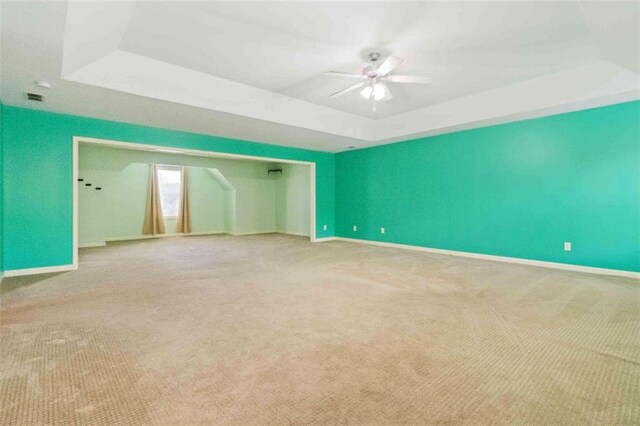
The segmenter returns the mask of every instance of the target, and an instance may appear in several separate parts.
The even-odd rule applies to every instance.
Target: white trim
[[[105,240],[107,243],[112,242],[128,241],[141,240],[151,239],[168,238],[173,238],[194,236],[198,236],[215,235],[225,234],[224,230],[219,232],[212,232],[190,233],[176,233],[166,234],[144,235],[132,236],[126,237],[122,237],[110,238]]]
[[[264,231],[253,231],[238,233],[229,233],[224,231],[216,232],[186,233],[161,234],[153,235],[144,235],[128,237],[121,237],[105,240],[107,243],[110,242],[129,241],[151,239],[168,238],[175,237],[173,238],[201,236],[220,235],[241,236],[250,235],[273,234],[283,234],[307,237],[310,235],[305,234],[301,234],[282,231],[270,230]]]
[[[279,234],[283,234],[287,235],[305,237],[309,237],[309,233],[292,232],[284,230],[278,230],[280,231],[275,231]]]
[[[176,236],[180,236],[185,237],[198,236],[219,235],[223,235],[228,233],[225,231],[209,231],[207,232],[186,233],[178,234],[173,235]]]
[[[1,284],[3,280],[5,275],[4,272],[5,271],[1,272],[0,273],[0,284]]]
[[[313,242],[316,238],[316,230],[315,226],[316,222],[316,163],[311,161],[303,161],[275,158],[226,153],[213,151],[208,151],[147,144],[126,142],[95,138],[76,136],[72,136],[72,143],[73,183],[72,181],[73,195],[73,263],[74,269],[78,269],[78,250],[79,246],[78,217],[79,210],[78,205],[78,187],[77,183],[79,166],[78,153],[79,143],[85,143],[116,147],[126,149],[161,152],[166,152],[171,149],[171,153],[178,154],[209,157],[235,159],[256,160],[266,162],[278,162],[282,163],[308,165],[310,170],[310,232],[309,239]],[[271,233],[277,231],[259,232],[260,233]],[[249,235],[247,234],[230,234],[233,235]]]
[[[72,251],[73,249],[72,258],[72,262],[74,269],[78,268],[79,233],[79,222],[78,218],[79,210],[78,180],[79,174],[79,165],[78,142],[74,136],[72,144],[72,177],[73,205],[72,210],[73,219]]]
[[[217,232],[181,233],[146,235],[142,235],[126,237],[120,237],[105,239],[105,242],[93,242],[80,244],[78,248],[86,248],[105,247],[108,243],[115,242],[132,241],[152,239],[170,238],[191,237],[200,236],[221,235],[242,236],[251,235],[274,234],[281,234],[305,237],[309,237],[308,234],[290,232],[280,231],[256,231],[241,233],[236,233],[234,234],[223,231]]]
[[[5,277],[12,277],[28,275],[49,273],[62,272],[72,271],[77,269],[77,266],[73,264],[66,265],[62,265],[47,267],[30,268],[22,269],[8,270],[4,272]]]
[[[311,242],[316,241],[316,164],[312,162],[309,168],[310,178],[310,206],[309,237]]]
[[[324,242],[334,241],[338,238],[334,237],[325,237],[323,238],[318,238],[313,241],[319,243]]]
[[[254,235],[271,234],[275,234],[279,233],[278,231],[274,230],[264,230],[262,231],[254,231],[235,233],[228,233],[228,235],[235,236],[243,236]]]
[[[80,249],[85,248],[89,248],[102,247],[106,246],[106,241],[101,241],[103,242],[95,242],[83,243],[79,244],[79,247]]]
[[[640,272],[636,272],[583,266],[552,262],[501,256],[474,253],[431,248],[419,246],[374,241],[341,237],[335,237],[334,240],[339,241],[356,243],[372,245],[393,248],[397,248],[431,253],[471,258],[485,260],[534,266],[548,268],[588,273],[603,275],[617,276],[635,279],[640,279]]]
[[[228,235],[235,236],[259,235],[266,234],[276,234],[296,236],[304,237],[309,238],[309,235],[307,234],[302,233],[290,232],[279,230],[274,230],[270,231],[266,230],[268,231],[255,231],[236,233],[227,233]]]
[[[180,148],[171,146],[151,145],[151,144],[127,142],[78,136],[73,136],[73,141],[77,143],[79,142],[86,143],[117,147],[125,149],[162,152],[167,153],[167,150],[171,150],[171,154],[178,154],[211,157],[222,158],[239,159],[286,163],[295,164],[301,164],[310,165],[316,163],[309,161],[282,159],[270,157],[264,157],[211,151],[199,150],[187,148]]]

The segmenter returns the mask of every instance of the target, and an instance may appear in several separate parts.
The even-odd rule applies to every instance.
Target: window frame
[[[163,218],[168,219],[178,219],[180,212],[179,203],[180,203],[184,174],[183,167],[181,166],[164,165],[156,164],[156,168],[158,187],[158,193],[160,198],[160,202]],[[167,215],[164,208],[162,192],[162,185],[160,179],[160,171],[170,171],[179,172],[180,179],[179,184],[179,188],[177,198],[178,208],[175,215]]]

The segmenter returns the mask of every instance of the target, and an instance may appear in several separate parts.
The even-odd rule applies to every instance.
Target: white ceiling
[[[178,2],[2,3],[2,99],[6,104],[271,143],[331,151],[366,146],[466,128],[640,98],[640,2],[395,2]],[[404,58],[397,73],[427,75],[434,81],[427,85],[389,84],[395,98],[378,104],[375,113],[357,91],[332,99],[329,94],[353,84],[353,80],[323,74],[330,70],[360,72],[371,50]],[[47,98],[43,105],[34,104],[24,100],[24,91],[42,92]],[[32,85],[35,79],[46,79],[55,85],[46,93]]]

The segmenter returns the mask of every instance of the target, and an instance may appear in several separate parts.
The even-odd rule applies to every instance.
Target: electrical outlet
[[[323,225],[323,230],[326,231],[327,231],[327,225],[325,225],[327,224]]]
[[[353,232],[357,232],[357,225],[353,225]]]
[[[572,243],[570,242],[564,242],[564,251],[570,252],[571,250],[572,252]]]
[[[380,228],[380,233],[383,234],[385,234],[385,228],[383,227]]]

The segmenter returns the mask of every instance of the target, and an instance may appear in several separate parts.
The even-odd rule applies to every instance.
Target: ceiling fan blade
[[[363,78],[363,75],[361,74],[348,73],[344,72],[334,71],[330,71],[325,73],[328,75],[331,75],[338,76],[354,78]]]
[[[385,78],[386,81],[397,83],[431,83],[432,79],[430,77],[422,76],[397,75],[396,75],[392,75]]]
[[[363,86],[366,82],[362,81],[364,82],[357,83],[345,89],[336,92],[330,95],[330,97],[335,97],[340,96],[357,89]]]
[[[403,59],[396,56],[390,56],[375,70],[379,76],[385,76],[396,68],[399,64],[403,62]]]
[[[389,100],[393,98],[393,96],[391,92],[387,86],[383,84],[383,97],[379,100],[387,101],[385,100]]]

